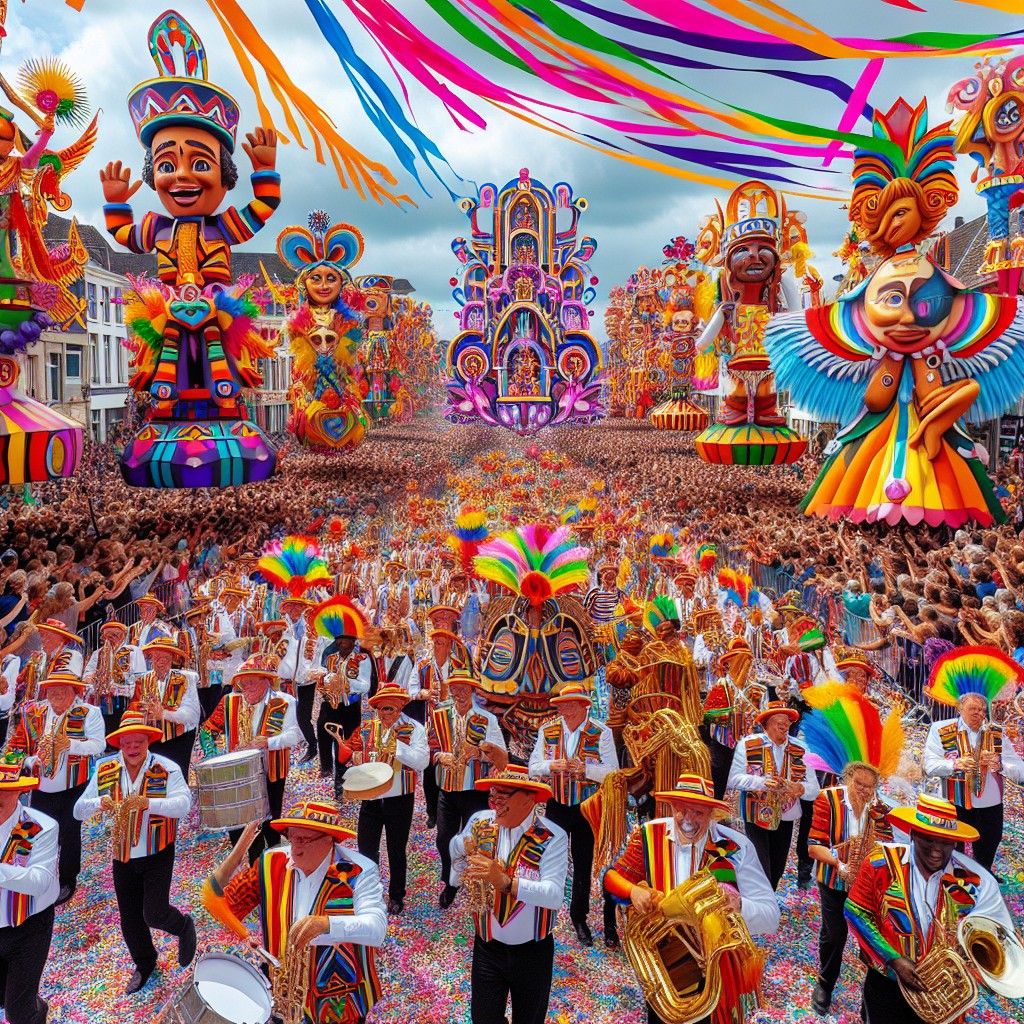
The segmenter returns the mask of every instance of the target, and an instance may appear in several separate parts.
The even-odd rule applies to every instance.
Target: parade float
[[[590,314],[587,307],[596,296],[587,263],[597,247],[594,239],[578,234],[579,217],[587,210],[587,200],[574,195],[571,186],[563,182],[549,189],[524,170],[501,188],[489,183],[481,186],[477,200],[463,199],[459,206],[470,217],[471,239],[457,238],[451,247],[464,267],[461,285],[453,278],[460,331],[449,347],[448,420],[458,423],[483,422],[527,435],[550,425],[594,423],[605,414],[602,397],[603,367],[601,351],[589,332]],[[559,211],[570,212],[564,226]]]
[[[360,444],[368,426],[361,395],[354,378],[355,363],[360,344],[361,292],[355,287],[349,270],[362,256],[363,237],[351,224],[333,223],[322,209],[310,213],[307,227],[291,226],[278,236],[277,251],[283,262],[298,274],[295,286],[302,302],[285,325],[292,359],[292,383],[288,393],[293,407],[287,428],[303,446],[338,451]]]
[[[404,358],[394,339],[394,276],[374,274],[361,276],[355,281],[361,293],[364,317],[357,372],[365,412],[373,423],[380,423],[389,419],[397,398],[402,375],[406,368]]]
[[[808,514],[855,521],[959,526],[972,520],[986,526],[1005,517],[976,445],[961,419],[979,423],[1005,413],[1024,393],[1024,323],[1015,299],[966,289],[918,250],[958,198],[953,134],[948,123],[929,129],[926,102],[913,107],[901,99],[885,114],[875,112],[875,136],[890,146],[856,150],[849,216],[880,259],[869,277],[835,303],[779,316],[770,325],[764,342],[782,386],[789,389],[795,402],[821,420],[846,424],[825,450],[826,463],[800,508]]]
[[[101,173],[107,229],[118,243],[134,253],[156,253],[156,279],[136,279],[125,310],[134,345],[132,388],[145,404],[145,423],[124,449],[120,462],[123,477],[130,486],[185,487],[227,486],[265,480],[276,471],[277,452],[271,441],[244,413],[243,392],[262,385],[256,362],[274,352],[252,326],[260,311],[248,294],[252,280],[232,280],[231,249],[259,232],[280,202],[280,177],[275,170],[277,137],[272,129],[256,128],[241,145],[251,162],[254,199],[242,208],[221,206],[238,179],[233,157],[240,114],[236,100],[207,78],[207,64],[202,42],[182,15],[169,10],[150,26],[149,47],[159,75],[139,84],[128,97],[129,112],[145,154],[141,179],[133,182],[130,168],[112,160]],[[137,222],[129,202],[144,182],[154,189],[166,213],[148,212]]]

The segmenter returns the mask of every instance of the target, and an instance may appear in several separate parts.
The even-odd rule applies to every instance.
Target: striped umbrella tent
[[[683,396],[672,396],[652,410],[649,417],[653,426],[658,429],[692,432],[703,431],[709,424],[709,414],[702,408]]]
[[[807,440],[787,426],[769,427],[752,424],[727,425],[716,422],[696,438],[695,443],[698,454],[707,463],[755,466],[784,465],[796,462],[806,450]]]

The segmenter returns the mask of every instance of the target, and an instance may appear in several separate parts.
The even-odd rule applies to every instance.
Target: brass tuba
[[[647,1001],[665,1024],[690,1024],[712,1014],[722,994],[721,957],[732,952],[748,967],[763,968],[763,955],[753,942],[741,915],[731,909],[716,879],[707,869],[701,869],[663,898],[658,907],[644,913],[631,909],[627,913],[624,947]]]

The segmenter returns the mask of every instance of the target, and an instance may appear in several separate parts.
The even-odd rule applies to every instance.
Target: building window
[[[123,296],[122,289],[119,287],[115,289],[114,297],[115,299],[114,305],[115,321],[119,325],[124,323],[124,315]]]
[[[87,285],[87,315],[88,319],[97,320],[97,289],[96,285],[91,283]]]
[[[124,344],[124,339],[118,337],[114,339],[118,350],[118,358],[120,373],[119,382],[126,382],[128,379],[128,351]]]
[[[48,352],[47,359],[47,372],[48,394],[49,400],[58,403],[63,403],[64,398],[63,391],[63,380],[61,360],[61,352]]]
[[[93,409],[90,414],[91,424],[91,435],[93,440],[98,443],[101,443],[103,439],[102,434],[102,414],[101,410]]]
[[[111,335],[103,335],[104,343],[104,350],[106,354],[106,380],[109,385],[117,382],[117,357],[116,350],[112,344],[112,340]]]
[[[105,323],[111,323],[111,313],[110,290],[108,287],[104,286],[102,289],[102,297],[103,319]]]
[[[92,384],[96,385],[100,383],[100,369],[99,336],[94,333],[89,333],[89,340],[90,379]]]
[[[65,375],[68,380],[80,381],[82,376],[82,348],[79,346],[68,346],[65,355]]]

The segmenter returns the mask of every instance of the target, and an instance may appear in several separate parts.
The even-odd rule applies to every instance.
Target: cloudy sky
[[[362,200],[351,190],[342,190],[332,170],[317,164],[311,152],[292,144],[279,151],[285,202],[250,248],[272,250],[277,232],[290,223],[303,223],[308,210],[319,206],[362,230],[367,244],[359,270],[405,276],[434,308],[439,333],[451,337],[455,304],[447,281],[459,269],[450,249],[451,238],[467,233],[468,222],[428,171],[422,178],[433,197],[423,195],[364,116],[332,51],[320,36],[303,0],[240,0],[297,83],[317,98],[351,144],[391,167],[418,206],[402,210]],[[475,183],[508,181],[524,166],[547,185],[566,179],[591,205],[580,226],[599,242],[592,269],[600,279],[595,333],[602,338],[601,315],[608,290],[641,264],[660,263],[662,246],[676,234],[695,235],[699,221],[725,193],[621,162],[527,125],[481,103],[486,131],[461,132],[434,98],[410,84],[417,124],[435,141],[464,181],[457,189],[472,194]],[[149,26],[165,9],[166,0],[86,0],[80,14],[56,0],[11,0],[0,68],[9,78],[26,57],[57,54],[82,76],[93,106],[101,108],[100,141],[91,157],[67,184],[79,220],[100,224],[102,200],[97,171],[109,160],[122,159],[138,171],[142,154],[126,110],[125,96],[138,82],[155,74],[147,44]],[[784,6],[833,35],[891,37],[914,31],[1024,31],[1024,19],[949,0],[918,0],[928,14],[906,11],[877,0],[784,0]],[[763,76],[687,71],[677,76],[702,93],[777,116],[836,127],[843,110],[838,100]],[[927,96],[934,124],[943,119],[949,85],[971,73],[974,57],[888,60],[869,100],[884,110],[901,94],[914,103]],[[255,124],[256,105],[212,12],[202,0],[184,0],[177,7],[196,29],[206,45],[211,79],[231,90],[241,105],[245,129]],[[422,0],[397,0],[401,11],[479,70],[537,97],[563,99],[454,39]],[[841,243],[846,221],[838,201],[803,199],[790,203],[804,210],[816,264],[828,278],[840,269],[830,254]],[[374,44],[347,13],[341,0],[329,0],[358,50],[398,92],[397,83]],[[849,161],[836,161],[833,174],[808,166],[804,178],[813,188],[844,189]],[[984,211],[969,182],[970,166],[960,159],[962,198],[953,215],[975,216]],[[809,70],[855,82],[864,61],[832,61],[815,64]],[[154,207],[155,196],[145,188],[134,199],[137,213]],[[247,202],[244,179],[232,198]]]

